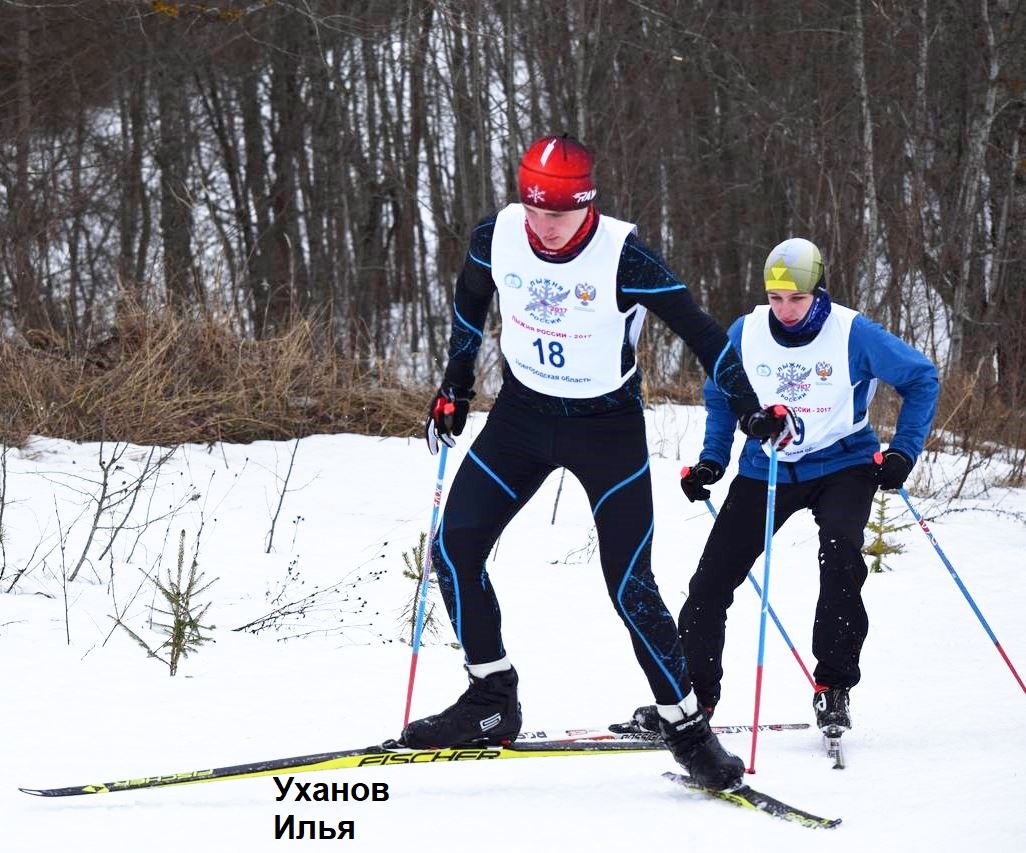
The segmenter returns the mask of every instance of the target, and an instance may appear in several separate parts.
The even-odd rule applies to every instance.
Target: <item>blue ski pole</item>
[[[775,502],[777,483],[778,461],[777,448],[774,440],[770,448],[770,460],[767,484],[767,498],[764,549],[764,574],[762,587],[759,635],[752,740],[750,766],[746,769],[749,774],[755,774],[755,763],[765,646],[766,620],[768,609],[768,595],[771,559],[771,546],[774,529]]]
[[[1023,692],[1026,693],[1026,686],[999,642],[997,638],[954,568],[940,547],[936,539],[928,527],[921,514],[916,510],[904,488],[898,488],[899,493],[950,574],[993,643],[996,649],[1011,671]]]
[[[433,508],[428,538],[425,542],[421,584],[419,588],[419,599],[414,631],[411,660],[403,726],[405,728],[409,720],[415,676],[427,601],[432,560],[431,559],[432,546],[437,528],[448,448],[446,444],[442,442],[433,500]]]
[[[814,679],[808,670],[796,648],[771,605],[767,602],[768,612],[778,630],[811,686],[815,687]],[[747,576],[758,596],[762,598],[762,589],[750,570]],[[714,519],[718,517],[717,512],[711,500],[707,499],[705,503],[710,513]]]

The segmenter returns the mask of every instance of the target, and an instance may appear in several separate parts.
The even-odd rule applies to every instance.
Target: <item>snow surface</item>
[[[891,536],[907,548],[865,585],[872,630],[863,653],[863,680],[851,697],[856,728],[845,737],[849,768],[833,771],[814,729],[760,734],[753,785],[785,801],[844,823],[836,830],[811,830],[696,796],[659,778],[676,767],[666,752],[308,773],[301,782],[388,782],[388,802],[278,802],[271,777],[62,799],[30,798],[16,788],[84,784],[356,747],[399,734],[411,655],[402,615],[417,585],[403,575],[403,558],[428,526],[437,464],[420,441],[337,435],[280,443],[180,448],[160,470],[154,488],[138,498],[110,553],[99,559],[128,502],[105,514],[77,580],[63,585],[84,547],[98,495],[99,461],[115,448],[38,438],[7,454],[4,575],[0,582],[0,848],[4,851],[257,851],[286,849],[290,841],[273,839],[276,814],[327,823],[355,820],[356,836],[345,846],[366,851],[661,850],[859,851],[1020,851],[1026,848],[1026,818],[1020,790],[1026,746],[1026,698],[929,543],[916,526]],[[503,606],[504,640],[520,675],[526,730],[588,727],[624,719],[650,696],[624,630],[604,593],[584,491],[567,476],[553,524],[558,471],[503,535],[488,567]],[[919,499],[932,529],[1018,670],[1026,672],[1025,491],[997,487],[1002,468],[996,463],[973,473],[964,499],[949,504],[944,493]],[[678,490],[678,468],[697,459],[704,417],[700,409],[659,405],[648,413],[657,520],[653,559],[663,595],[675,615],[712,522],[703,506],[688,504]],[[185,660],[175,678],[112,621],[115,613],[154,646],[162,639],[148,626],[155,590],[144,574],[174,565],[180,529],[191,555],[202,522],[198,562],[208,581],[213,641]],[[790,520],[774,541],[770,600],[808,666],[816,584],[816,528],[807,512]],[[723,696],[716,723],[751,722],[760,601],[746,583],[730,613]],[[761,721],[812,722],[810,687],[787,646],[768,623]],[[414,717],[439,711],[466,687],[461,656],[444,617],[440,634],[424,637],[413,703]],[[275,631],[232,631],[273,609],[272,597],[294,600],[320,589],[312,608]],[[944,455],[921,467],[921,483],[958,485],[964,464]],[[130,484],[146,459],[148,448],[129,447],[116,474]],[[484,416],[476,414],[449,460],[448,483]],[[269,555],[264,549],[294,448],[296,452]],[[727,747],[749,760],[751,736],[724,736]],[[2,594],[24,566],[31,565],[11,594]],[[731,475],[712,489],[718,506]]]

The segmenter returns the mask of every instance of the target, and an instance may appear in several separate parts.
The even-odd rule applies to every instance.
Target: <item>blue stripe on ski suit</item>
[[[624,603],[624,594],[640,555],[646,546],[650,543],[654,530],[654,520],[653,520],[626,569],[622,580],[617,590],[617,605],[634,633],[640,640],[659,669],[665,677],[668,683],[676,693],[678,702],[683,698],[678,680],[669,672],[662,659],[651,645],[645,635],[641,632]]]
[[[632,577],[640,555],[651,540],[654,529],[654,518],[625,570],[616,594],[616,604],[630,628],[642,643],[656,665],[678,697],[677,701],[681,700],[679,681],[667,670],[662,658],[652,646],[633,618],[624,601],[625,592]],[[646,473],[651,465],[647,458],[643,465],[633,474],[625,478],[605,492],[592,509],[594,518],[597,514],[604,502],[612,495]]]
[[[462,603],[459,583],[455,566],[451,559],[445,546],[443,532],[445,518],[443,514],[436,540],[437,553],[440,555],[449,575],[454,605],[454,615],[452,619],[453,629],[459,643],[463,646],[462,629]],[[468,455],[512,500],[517,500],[517,494],[505,484],[473,450],[468,450]],[[482,563],[482,586],[486,567]]]
[[[451,620],[452,626],[457,640],[462,646],[462,609],[460,591],[455,567],[448,553],[444,543],[444,516],[439,526],[434,545],[435,552],[441,556],[442,562],[447,569],[451,580],[452,594],[454,602],[454,615]],[[431,560],[436,566],[436,573],[438,570],[438,560]]]
[[[593,516],[596,515],[603,502],[614,493],[642,475],[649,469],[649,462],[646,458],[644,465],[637,471],[609,489],[599,500],[595,505],[593,509]]]
[[[468,451],[468,456],[491,478],[514,500],[517,500],[517,494],[508,486],[503,482],[501,478],[492,471],[477,454],[476,455],[472,449]]]

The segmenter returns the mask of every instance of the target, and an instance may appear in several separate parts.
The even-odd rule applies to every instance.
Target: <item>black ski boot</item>
[[[632,721],[635,731],[640,732],[660,733],[660,718],[655,704],[638,707],[632,715]]]
[[[521,730],[522,716],[517,696],[518,675],[512,668],[481,678],[469,675],[470,686],[453,705],[438,714],[411,722],[402,732],[401,740],[406,746],[417,749],[445,748],[460,745],[497,745],[515,740]]]
[[[639,706],[634,712],[631,719],[628,723],[609,727],[615,732],[624,733],[628,732],[641,733],[645,732],[652,733],[661,733],[660,726],[660,718],[656,705]],[[699,698],[699,704],[705,716],[707,722],[711,722],[715,706],[714,702],[707,704]]]
[[[679,722],[671,723],[660,717],[659,724],[663,739],[676,761],[687,769],[690,776],[700,785],[716,790],[730,790],[741,786],[745,767],[742,760],[724,749],[712,731],[703,712],[699,710],[693,714],[687,715]]]
[[[818,728],[828,737],[839,737],[846,731],[850,730],[852,726],[849,705],[849,688],[834,688],[817,684],[813,702]]]
[[[658,711],[655,705],[639,706],[634,712],[629,720],[621,723],[612,723],[608,727],[612,733],[645,736],[654,734],[661,736]]]

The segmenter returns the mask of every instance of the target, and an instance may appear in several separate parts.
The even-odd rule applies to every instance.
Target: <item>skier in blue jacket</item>
[[[775,531],[799,509],[810,509],[819,528],[819,592],[813,632],[813,653],[816,659],[813,703],[819,728],[834,738],[851,727],[848,692],[860,681],[859,658],[869,625],[860,590],[869,574],[861,550],[875,491],[902,488],[923,448],[934,416],[939,389],[937,370],[925,356],[856,311],[831,302],[823,280],[823,262],[818,248],[808,240],[792,237],[772,249],[765,263],[764,276],[768,302],[735,321],[727,332],[763,405],[791,412],[794,436],[780,451],[775,511]],[[726,616],[736,590],[764,549],[769,454],[766,443],[750,438],[743,446],[739,467],[704,549],[678,623],[696,695],[708,718],[719,701]],[[682,472],[681,488],[691,502],[710,498],[709,485],[721,479],[729,462],[737,420],[719,389],[707,382],[704,389],[707,418],[704,444],[699,462]],[[902,400],[894,435],[883,455],[867,413],[880,379],[895,388]],[[645,728],[651,725],[651,710],[639,707],[634,719]]]

